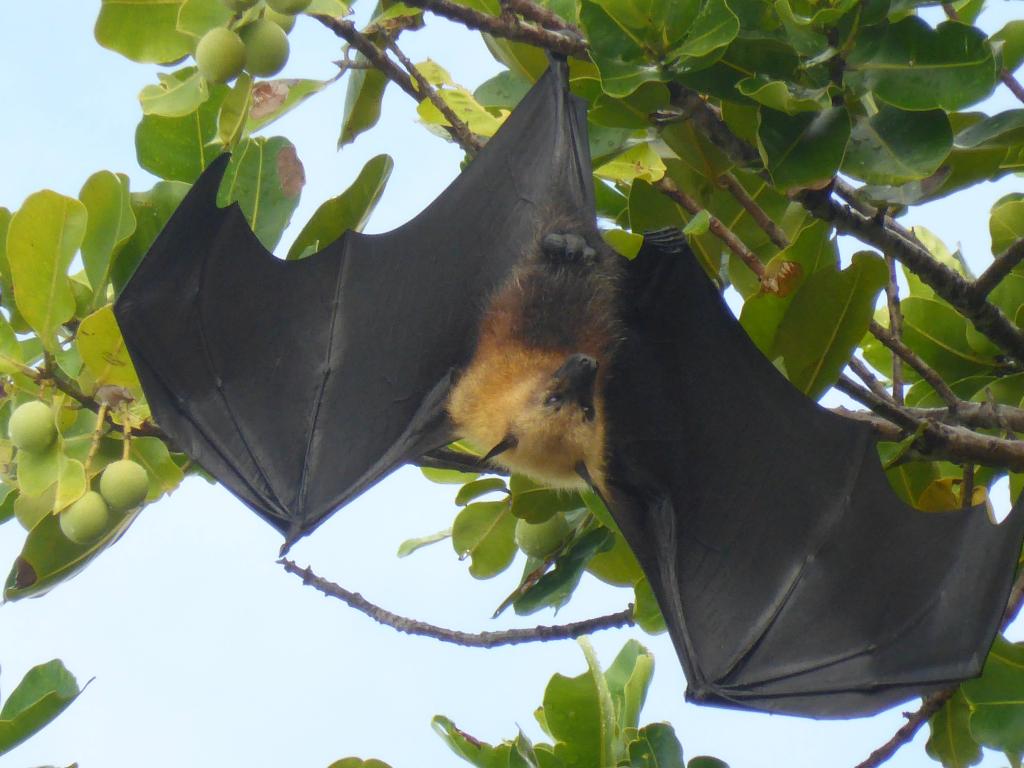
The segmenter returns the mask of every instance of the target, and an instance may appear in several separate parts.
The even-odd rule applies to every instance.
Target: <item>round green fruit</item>
[[[99,493],[89,490],[84,496],[64,510],[59,513],[59,525],[66,538],[78,544],[87,544],[93,541],[103,533],[109,523],[109,512],[107,504]]]
[[[263,17],[279,26],[287,34],[293,29],[295,22],[295,16],[277,12],[268,8],[265,12]]]
[[[240,12],[247,10],[256,4],[259,0],[222,0],[223,4],[233,11]]]
[[[206,80],[218,83],[226,83],[241,73],[246,59],[246,47],[241,38],[234,32],[224,27],[217,27],[207,32],[200,40],[195,50],[195,58],[199,71]]]
[[[39,401],[32,401],[19,406],[11,416],[8,427],[10,439],[17,448],[32,453],[41,453],[52,443],[56,435],[56,430],[53,414],[49,406]]]
[[[266,3],[269,8],[279,13],[293,16],[306,10],[311,3],[311,0],[266,0]]]
[[[515,541],[518,547],[527,555],[539,558],[545,558],[559,548],[568,537],[572,529],[562,513],[556,513],[549,520],[539,523],[530,523],[522,519],[518,520],[515,529]]]
[[[266,19],[260,19],[242,28],[240,33],[245,45],[245,69],[253,75],[264,77],[272,76],[280,71],[287,61],[289,53],[288,37],[282,28],[273,22]]]
[[[136,462],[129,460],[119,460],[112,463],[106,467],[100,479],[100,493],[111,509],[117,512],[123,512],[141,505],[145,499],[149,488],[149,481],[148,476],[144,468]]]

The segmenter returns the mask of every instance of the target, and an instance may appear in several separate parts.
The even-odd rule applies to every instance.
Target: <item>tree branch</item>
[[[974,282],[974,292],[979,299],[987,297],[991,292],[1024,258],[1024,238],[1017,241],[1003,252]]]
[[[757,256],[723,223],[709,212],[709,229],[717,237],[745,263],[750,270],[763,282],[765,278],[765,270],[764,266]],[[654,184],[657,189],[688,211],[691,215],[696,215],[705,209],[692,197],[681,190],[669,177],[665,176]]]
[[[380,623],[403,633],[422,636],[466,647],[491,648],[500,646],[576,638],[600,630],[635,625],[632,607],[616,613],[591,619],[554,626],[539,626],[527,629],[513,629],[491,632],[469,633],[445,628],[397,615],[375,605],[359,595],[316,575],[309,567],[301,568],[289,559],[281,558],[278,562],[289,572],[302,578],[303,584],[311,586],[327,596],[336,598]]]
[[[933,369],[910,348],[888,330],[872,320],[869,325],[869,332],[894,354],[894,363],[900,360],[907,362],[933,389],[947,404],[950,411],[955,415],[963,401],[953,392],[939,374]]]
[[[571,24],[555,13],[529,0],[502,0],[503,6],[529,20],[539,24],[547,29],[565,31],[583,39],[582,33],[578,28]]]
[[[450,20],[458,22],[469,28],[509,40],[527,43],[562,55],[586,58],[588,45],[584,39],[562,32],[555,32],[539,27],[483,13],[447,0],[408,0],[407,5],[427,10]]]
[[[718,180],[751,216],[757,225],[768,235],[771,240],[780,250],[787,248],[790,244],[789,238],[781,228],[774,222],[740,183],[732,173],[725,173],[720,176]]]
[[[902,331],[903,319],[901,309],[896,267],[896,261],[890,256],[886,256],[886,261],[889,271],[889,279],[885,287],[887,307],[889,316],[889,330],[893,339],[902,343]],[[904,401],[903,382],[903,359],[894,353],[892,368],[892,396],[895,402],[902,405]]]

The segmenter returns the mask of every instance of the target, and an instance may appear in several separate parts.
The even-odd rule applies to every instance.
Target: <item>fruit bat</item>
[[[729,312],[677,231],[648,233],[637,258],[627,262],[603,244],[596,228],[584,103],[569,94],[566,63],[555,61],[461,175],[424,212],[391,233],[372,235],[350,232],[303,261],[278,261],[259,244],[236,205],[218,209],[215,198],[228,158],[213,161],[181,204],[120,295],[114,308],[154,416],[174,442],[292,542],[397,467],[463,436],[488,460],[566,488],[589,482],[600,492],[653,588],[688,679],[690,699],[720,705],[816,717],[861,716],[979,673],[1001,617],[1024,532],[1020,505],[997,527],[981,508],[922,514],[899,501],[888,485],[867,427],[831,414],[797,392],[757,350]]]

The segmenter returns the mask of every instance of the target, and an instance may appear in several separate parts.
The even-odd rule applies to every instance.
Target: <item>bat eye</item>
[[[548,396],[544,402],[545,406],[559,406],[563,401],[563,396],[559,394],[555,393]]]

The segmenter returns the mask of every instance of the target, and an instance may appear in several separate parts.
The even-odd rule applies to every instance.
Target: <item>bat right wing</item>
[[[1001,526],[992,524],[983,508],[929,514],[912,509],[894,495],[882,470],[869,428],[825,411],[794,388],[755,347],[724,304],[677,231],[649,234],[640,255],[629,265],[626,298],[627,335],[608,385],[610,508],[651,583],[687,675],[690,699],[727,706],[815,717],[848,717],[873,713],[904,700],[979,674],[1003,613],[1024,534],[1024,510],[1019,502]]]

